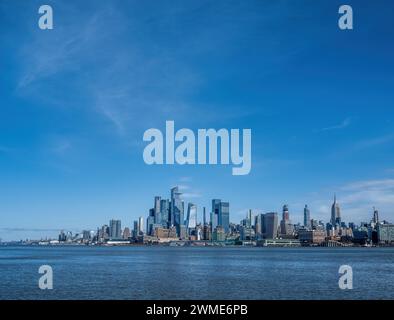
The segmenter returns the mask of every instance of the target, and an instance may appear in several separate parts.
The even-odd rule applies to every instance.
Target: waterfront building
[[[214,231],[213,234],[213,241],[217,241],[222,242],[226,240],[226,234],[224,228],[220,226],[217,226]]]
[[[223,227],[226,233],[230,232],[229,231],[230,220],[229,215],[229,203],[227,202],[223,202],[219,199],[213,199],[212,202],[212,213],[217,216],[217,225],[219,225]]]
[[[264,215],[264,235],[263,233],[264,238],[268,239],[272,239],[277,238],[278,224],[278,214],[275,212],[269,212]]]
[[[308,244],[314,244],[318,245],[322,243],[326,240],[326,232],[323,230],[299,230],[298,236],[301,243]]]
[[[121,221],[112,219],[111,221],[110,219],[109,234],[109,238],[112,239],[120,239],[122,238],[122,234]]]
[[[159,227],[155,228],[154,235],[156,237],[160,240],[161,239],[177,239],[177,236],[176,229],[174,226],[169,228]]]
[[[394,242],[394,224],[378,224],[377,228],[377,232],[378,240],[380,244],[392,245]]]
[[[123,239],[127,240],[128,239],[131,237],[131,233],[129,228],[127,227],[125,227],[123,231]]]

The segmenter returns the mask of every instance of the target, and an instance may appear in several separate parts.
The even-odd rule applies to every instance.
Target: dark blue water
[[[394,299],[394,248],[253,248],[141,247],[0,247],[0,299]],[[354,275],[353,290],[344,291],[338,288],[339,267],[345,264],[352,266]],[[38,286],[39,268],[43,264],[52,266],[54,274],[53,278],[54,286],[53,290],[40,290]]]

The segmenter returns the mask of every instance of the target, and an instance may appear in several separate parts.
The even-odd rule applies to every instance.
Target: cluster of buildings
[[[368,222],[364,222],[357,226],[353,223],[346,223],[342,220],[340,207],[335,195],[331,210],[331,217],[330,222],[326,223],[312,219],[310,209],[305,205],[303,223],[292,224],[288,205],[284,205],[281,216],[276,212],[261,213],[255,214],[250,210],[238,225],[230,222],[230,204],[219,199],[213,199],[211,208],[208,214],[206,208],[202,208],[202,222],[197,220],[197,206],[193,203],[184,204],[178,186],[171,189],[170,198],[166,199],[159,196],[154,197],[153,207],[149,211],[147,218],[141,217],[133,223],[132,228],[126,227],[122,229],[121,220],[113,220],[95,231],[87,231],[74,235],[70,232],[61,232],[57,243],[77,243],[115,245],[124,244],[154,244],[165,243],[179,245],[245,245],[268,246],[342,246],[365,245],[394,245],[394,224],[379,220],[379,211],[374,209],[372,220]]]

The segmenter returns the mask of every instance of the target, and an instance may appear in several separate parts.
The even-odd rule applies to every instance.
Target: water
[[[394,248],[293,248],[167,247],[0,247],[0,299],[342,299],[394,299]],[[340,266],[345,264],[352,266],[354,275],[354,289],[345,291],[338,289],[338,271]],[[45,264],[52,266],[54,274],[53,280],[54,286],[53,290],[42,290],[38,289],[39,267]]]

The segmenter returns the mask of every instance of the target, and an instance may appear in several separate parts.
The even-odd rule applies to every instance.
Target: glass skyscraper
[[[212,201],[212,205],[211,222],[212,222],[217,219],[217,225],[222,226],[224,230],[227,234],[229,231],[229,224],[230,226],[229,217],[229,203],[227,202],[223,202],[219,199],[213,199]],[[212,223],[212,232],[216,226],[215,227]]]
[[[180,197],[182,195],[179,191],[178,187],[175,187],[171,189],[171,223],[173,223],[177,230],[178,236],[180,233],[180,226],[185,224],[184,223],[184,204]]]
[[[308,229],[311,229],[311,224],[310,211],[307,204],[306,206],[305,204],[304,213],[304,227]]]
[[[186,226],[188,229],[192,229],[196,228],[197,222],[197,206],[191,203],[189,203],[188,206],[187,215]]]
[[[113,239],[120,239],[122,238],[121,221],[119,220],[110,220],[109,235],[110,238]]]

